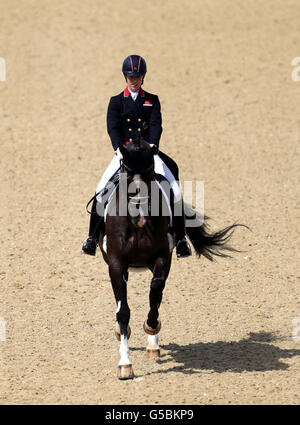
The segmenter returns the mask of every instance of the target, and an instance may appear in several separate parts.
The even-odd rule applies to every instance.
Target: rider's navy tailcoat
[[[120,143],[131,141],[133,137],[139,134],[149,143],[159,146],[159,142],[162,131],[162,121],[160,104],[158,96],[147,92],[141,89],[135,101],[133,100],[127,86],[124,91],[118,95],[111,97],[108,108],[107,115],[107,128],[114,150],[118,148]]]

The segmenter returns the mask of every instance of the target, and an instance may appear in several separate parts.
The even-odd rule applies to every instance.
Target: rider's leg
[[[116,155],[114,157],[105,171],[97,187],[96,193],[99,194],[95,198],[93,202],[89,228],[89,236],[86,241],[82,247],[82,253],[95,256],[96,250],[98,244],[100,233],[104,226],[104,207],[99,208],[102,201],[101,193],[107,184],[118,171],[120,167],[120,157]]]
[[[184,205],[183,200],[177,204],[174,204],[174,210],[180,212],[180,214],[174,214],[173,219],[173,223],[175,232],[176,244],[176,251],[177,257],[187,257],[192,255],[192,253],[186,238],[185,220]]]
[[[91,212],[90,222],[89,229],[89,237],[91,237],[97,240],[98,240],[100,233],[100,229],[99,222],[100,222],[99,218],[100,218],[98,214],[97,213],[97,201],[96,196],[93,201]],[[98,234],[98,238],[97,236]]]
[[[93,201],[93,202],[90,219],[89,230],[89,236],[86,241],[82,247],[82,253],[84,253],[90,255],[95,256],[101,230],[103,229],[103,218],[97,214],[97,209],[96,211],[97,203],[96,196]]]
[[[179,178],[178,167],[176,163],[170,158],[166,155],[160,152],[159,155],[154,155],[155,167],[155,173],[165,176],[169,183],[173,193],[173,222],[176,240],[176,247],[177,257],[186,257],[191,255],[191,251],[185,236],[185,222],[184,205],[181,190],[178,182]],[[173,170],[177,178],[176,178],[167,165],[167,162]]]
[[[162,160],[167,166],[170,170],[173,175],[178,182],[179,180],[179,170],[177,165],[175,161],[163,152],[159,151],[158,154],[159,156]]]
[[[169,183],[174,195],[174,203],[178,202],[182,199],[182,195],[180,187],[178,182],[168,166],[166,164],[162,158],[158,155],[154,155],[154,169],[156,174],[159,174],[165,177]]]
[[[115,154],[113,158],[103,174],[97,186],[96,193],[100,194],[97,197],[98,202],[101,202],[101,194],[102,190],[106,187],[107,183],[111,180],[112,176],[120,169],[120,164],[121,154],[117,153],[119,154]]]

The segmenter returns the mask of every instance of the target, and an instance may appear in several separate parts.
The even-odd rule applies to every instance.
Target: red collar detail
[[[130,92],[127,86],[124,91],[124,97],[128,97],[130,94]],[[140,87],[139,94],[141,97],[145,97],[145,94],[143,89],[141,88]]]

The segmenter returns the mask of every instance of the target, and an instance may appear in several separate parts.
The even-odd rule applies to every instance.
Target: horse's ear
[[[150,150],[152,154],[152,155],[156,155],[158,152],[158,147],[155,145],[153,145]]]

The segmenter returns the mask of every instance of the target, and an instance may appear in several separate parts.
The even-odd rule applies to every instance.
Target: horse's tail
[[[202,216],[189,206],[185,205],[186,211],[190,210],[186,216],[187,223],[186,232],[195,250],[198,257],[202,255],[212,262],[214,260],[213,256],[226,257],[232,257],[226,252],[242,252],[226,244],[234,232],[235,228],[240,226],[248,228],[247,226],[235,223],[214,233],[209,233],[206,221],[210,218],[206,216]],[[192,216],[193,225],[189,227],[188,221]],[[193,212],[194,216],[190,213]]]

